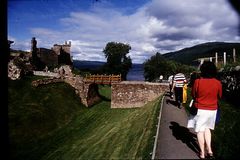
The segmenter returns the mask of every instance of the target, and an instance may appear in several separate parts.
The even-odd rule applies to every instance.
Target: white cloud
[[[8,38],[8,40],[15,41],[13,42],[15,43],[11,44],[11,48],[14,49],[19,50],[30,51],[31,47],[31,42],[26,40],[22,41],[21,41],[14,37],[9,35]]]
[[[64,32],[74,41],[72,50],[74,50],[75,54],[79,54],[74,58],[79,57],[77,58],[81,59],[81,55],[86,56],[91,55],[91,59],[93,56],[102,59],[100,60],[105,60],[102,50],[108,42],[114,41],[119,42],[130,44],[132,48],[129,55],[130,55],[134,62],[141,62],[144,60],[135,58],[136,53],[152,52],[157,49],[154,46],[155,38],[151,38],[152,30],[156,30],[156,28],[159,23],[154,17],[150,17],[146,15],[144,10],[140,9],[135,13],[131,15],[124,15],[120,12],[116,10],[109,9],[103,8],[98,8],[90,13],[76,12],[71,13],[69,17],[61,19],[60,22],[68,28]],[[83,42],[88,44],[87,46],[82,45]],[[88,57],[82,57],[86,59]]]
[[[149,57],[157,52],[164,53],[192,46],[201,43],[209,41],[234,41],[239,40],[239,36],[237,36],[238,17],[227,3],[225,0],[203,0],[199,1],[193,0],[153,0],[138,9],[135,13],[129,14],[124,13],[122,9],[113,8],[109,1],[93,6],[88,12],[76,11],[69,13],[69,15],[60,19],[58,25],[63,28],[60,30],[54,30],[46,28],[31,28],[31,33],[39,40],[38,47],[50,47],[56,43],[62,44],[65,40],[71,40],[72,44],[72,48],[71,49],[74,59],[87,60],[96,60],[105,61],[104,55],[102,51],[107,43],[113,41],[127,43],[132,47],[129,54],[134,62],[142,63]]]

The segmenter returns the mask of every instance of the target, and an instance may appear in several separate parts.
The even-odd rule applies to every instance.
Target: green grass
[[[99,85],[99,94],[106,100],[111,100],[111,89],[109,85]]]
[[[240,147],[240,137],[239,139],[240,133],[240,110],[238,107],[234,106],[231,104],[222,99],[223,100],[220,100],[219,104],[221,108],[221,115],[220,122],[215,126],[215,130],[213,131],[212,132],[212,146],[215,153],[216,158],[219,159],[235,159],[239,157]],[[188,91],[188,100],[185,106],[189,106],[188,105],[191,99],[190,92],[190,88]],[[189,107],[187,107],[186,107],[186,111],[189,112]]]
[[[151,102],[141,108],[129,109],[110,109],[110,101],[104,101],[90,108],[86,108],[80,103],[79,98],[74,94],[74,89],[64,83],[51,84],[34,88],[30,86],[32,78],[28,78],[23,80],[9,82],[9,126],[10,148],[11,159],[47,159],[51,160],[58,159],[123,159],[150,159],[154,141],[153,137],[156,132],[157,117],[160,105],[160,97],[154,101]],[[99,86],[100,90],[100,94],[107,98],[111,98],[111,92],[109,86]]]
[[[238,157],[239,157],[240,147],[240,137],[239,139],[240,133],[240,110],[234,106],[222,100],[220,101],[221,113],[221,118],[219,124],[217,124],[215,129],[213,132],[213,146],[216,153],[217,158],[220,159],[234,159]]]

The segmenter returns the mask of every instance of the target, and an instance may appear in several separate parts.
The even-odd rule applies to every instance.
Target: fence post
[[[222,53],[224,54],[224,67],[226,64],[226,52]]]
[[[235,64],[236,60],[236,51],[234,47],[233,49],[233,61]]]
[[[218,66],[218,53],[216,51],[215,56],[215,65]]]

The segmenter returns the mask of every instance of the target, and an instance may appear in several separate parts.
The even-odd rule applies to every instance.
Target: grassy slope
[[[9,133],[11,148],[11,156],[15,157],[19,157],[27,155],[35,150],[38,150],[38,146],[39,142],[47,137],[54,135],[57,131],[69,123],[81,109],[81,105],[80,100],[75,94],[74,90],[66,84],[62,83],[35,88],[30,85],[32,78],[27,78],[23,80],[13,81],[9,81],[8,94],[8,101],[9,129]]]
[[[240,133],[240,109],[231,105],[222,100],[221,102],[220,100],[221,114],[221,118],[219,124],[216,125],[216,128],[213,133],[213,139],[214,149],[216,150],[217,156],[220,159],[234,159],[238,157],[239,157],[240,145],[240,137],[239,139]]]
[[[31,88],[30,84],[30,79],[23,81],[9,82],[9,119],[11,150],[11,158],[16,159],[95,159],[107,158],[108,159],[123,159],[150,158],[150,152],[152,151],[157,120],[156,117],[159,107],[160,99],[149,103],[142,108],[134,109],[110,109],[110,101],[104,101],[90,108],[83,107],[79,102],[79,98],[74,94],[74,90],[66,84],[62,83],[44,86],[37,88]],[[100,86],[100,93],[109,98],[111,93],[107,87]]]

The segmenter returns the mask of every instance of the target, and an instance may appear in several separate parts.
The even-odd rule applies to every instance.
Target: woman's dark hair
[[[200,68],[201,74],[202,77],[207,78],[215,78],[217,74],[217,69],[214,63],[209,61],[204,61],[204,62],[201,66]]]

